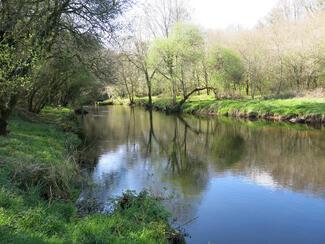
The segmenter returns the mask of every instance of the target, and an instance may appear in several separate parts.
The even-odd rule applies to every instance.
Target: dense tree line
[[[143,14],[139,21],[135,21],[133,33],[124,40],[119,52],[119,67],[123,67],[123,79],[119,79],[119,94],[128,94],[131,104],[136,96],[149,96],[149,105],[152,95],[161,95],[172,98],[175,104],[179,103],[178,97],[181,97],[180,103],[184,102],[189,96],[196,93],[201,94],[205,89],[207,94],[214,94],[217,98],[226,97],[240,97],[247,96],[251,97],[288,96],[304,90],[325,87],[325,2],[321,0],[291,0],[281,1],[253,30],[246,30],[239,27],[221,31],[203,31],[198,27],[190,23],[190,12],[186,6],[186,1],[156,0],[144,5],[138,12]],[[154,12],[162,13],[157,17],[147,14]],[[144,33],[143,29],[150,30]]]
[[[103,49],[103,40],[107,41],[118,26],[117,19],[132,1],[126,0],[0,0],[0,134],[7,134],[7,121],[14,107],[19,103],[25,105],[30,111],[38,112],[47,104],[53,103],[63,105],[74,102],[80,94],[91,95],[100,82],[105,82],[109,73],[107,63],[110,57],[109,52]]]
[[[185,0],[148,0],[136,5],[135,17],[126,18],[130,28],[126,29],[116,38],[112,38],[122,23],[119,18],[133,1],[127,0],[0,0],[0,134],[5,135],[7,131],[8,118],[17,104],[37,114],[45,105],[77,105],[89,103],[99,98],[107,84],[114,82],[114,89],[118,95],[125,96],[133,103],[136,96],[149,96],[149,107],[155,94],[172,98],[175,106],[182,105],[192,94],[212,94],[218,98],[249,96],[253,98],[260,96],[281,96],[296,92],[325,86],[325,0],[282,0],[253,30],[246,30],[238,27],[222,31],[204,31],[191,23],[191,12]],[[113,40],[116,46],[110,44],[110,50],[104,47]]]

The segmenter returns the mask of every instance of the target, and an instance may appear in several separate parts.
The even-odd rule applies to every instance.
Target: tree
[[[149,101],[148,102],[148,108],[151,109],[152,107],[152,86],[153,80],[157,72],[158,65],[153,65],[153,64],[148,61],[149,50],[148,43],[139,39],[137,39],[133,38],[128,44],[128,46],[130,46],[128,50],[123,50],[121,54],[123,56],[142,73],[147,89],[147,93]],[[125,42],[124,45],[126,45]]]
[[[7,132],[7,121],[19,97],[20,92],[30,85],[33,81],[31,77],[48,57],[47,56],[56,40],[59,38],[62,31],[68,31],[74,36],[87,33],[91,34],[99,39],[103,37],[103,33],[110,35],[115,29],[117,23],[115,20],[122,12],[129,3],[129,0],[109,0],[105,1],[91,0],[87,1],[81,0],[12,0],[14,1],[0,0],[0,76],[0,135],[5,135]]]
[[[194,77],[203,54],[203,38],[201,33],[195,26],[178,23],[174,28],[169,37],[155,40],[151,48],[150,55],[150,62],[156,65],[160,63],[158,70],[159,74],[170,83],[170,87],[174,105],[176,104],[176,97],[181,89],[184,99],[193,87],[194,86],[190,84]]]
[[[150,31],[151,35],[155,38],[163,37],[167,38],[170,34],[171,30],[172,30],[176,23],[184,22],[190,19],[190,12],[189,8],[184,0],[153,0],[149,1],[146,1],[143,8],[145,22],[143,27],[147,27]]]
[[[97,39],[90,35],[83,34],[78,36],[78,38],[72,37],[70,33],[66,32],[61,34],[61,38],[53,44],[49,57],[42,65],[39,71],[33,75],[33,83],[26,90],[26,95],[28,99],[27,103],[27,107],[30,112],[39,113],[44,106],[48,104],[65,106],[70,105],[79,106],[93,101],[100,97],[106,83],[114,79],[112,60],[113,55],[101,46]]]
[[[121,81],[129,99],[130,105],[134,104],[134,100],[139,86],[141,74],[140,69],[139,69],[122,54],[118,58],[117,66],[116,68],[118,71],[118,79]]]
[[[210,68],[211,76],[217,87],[219,82],[221,82],[221,87],[226,91],[230,91],[231,89],[236,92],[236,88],[240,86],[243,79],[244,69],[240,56],[234,51],[230,49],[218,46],[216,46],[210,51],[210,55],[208,63]]]
[[[149,99],[148,106],[150,109],[152,106],[153,83],[157,75],[158,67],[160,63],[154,63],[150,61],[149,53],[151,44],[149,43],[153,38],[164,37],[168,37],[173,26],[179,21],[189,20],[189,12],[185,1],[181,0],[155,0],[153,1],[145,1],[138,10],[136,19],[132,19],[130,35],[123,39],[119,46],[120,52],[127,57],[130,63],[142,73],[147,89],[147,94]],[[125,80],[123,76],[121,80]]]

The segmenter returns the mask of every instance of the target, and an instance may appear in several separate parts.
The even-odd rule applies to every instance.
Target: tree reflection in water
[[[98,158],[98,164],[94,171],[98,175],[102,175],[103,180],[96,183],[105,185],[97,196],[101,194],[107,196],[122,191],[126,187],[133,187],[137,190],[143,188],[150,188],[156,192],[162,192],[164,187],[168,188],[168,192],[175,195],[171,208],[177,208],[180,216],[194,217],[196,209],[212,178],[227,174],[244,176],[249,180],[258,184],[270,187],[286,188],[292,191],[304,192],[320,197],[324,197],[325,187],[325,138],[324,131],[309,129],[304,127],[292,128],[286,125],[257,122],[247,122],[230,120],[222,118],[196,118],[192,116],[179,116],[147,111],[138,108],[118,107],[102,108],[92,115],[85,117],[84,128],[87,139],[96,145],[90,153]],[[105,192],[108,178],[111,184]]]

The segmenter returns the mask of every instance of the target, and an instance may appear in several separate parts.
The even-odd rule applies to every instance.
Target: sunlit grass
[[[200,113],[219,114],[223,115],[230,114],[253,114],[257,116],[271,115],[274,116],[300,116],[321,115],[325,115],[325,99],[311,99],[303,98],[281,99],[258,99],[222,100],[216,100],[213,96],[203,95],[192,96],[182,107],[182,111],[188,113]],[[153,105],[156,109],[165,111],[172,106],[172,98],[154,97],[153,100]],[[137,104],[145,104],[149,100],[146,98],[137,99]]]
[[[230,113],[234,111],[239,111],[245,113],[256,113],[260,115],[268,114],[279,115],[314,115],[325,114],[325,99],[287,99],[281,100],[279,99],[265,100],[213,100],[191,100],[185,104],[183,108],[185,112],[205,111],[214,112],[219,114],[223,114]]]
[[[72,235],[74,242],[79,243],[167,243],[167,238],[179,233],[172,231],[168,223],[169,214],[159,202],[159,201],[152,197],[146,192],[142,192],[138,195],[133,192],[127,192],[124,196],[117,200],[116,210],[112,214],[108,216],[97,214],[89,216],[82,220],[73,228]]]
[[[78,137],[74,134],[70,133],[65,133],[61,131],[53,125],[49,125],[40,123],[33,123],[25,121],[19,118],[16,118],[10,121],[10,126],[11,132],[9,137],[1,138],[0,145],[0,157],[8,162],[17,161],[33,162],[37,159],[37,163],[48,164],[59,164],[66,159],[68,153],[66,145],[78,145],[79,141]]]
[[[96,214],[91,214],[86,217],[81,217],[75,204],[77,198],[80,192],[81,183],[79,175],[79,167],[73,155],[80,142],[77,136],[70,132],[63,132],[64,124],[71,116],[71,110],[63,108],[46,108],[40,116],[25,114],[16,116],[10,120],[10,128],[11,132],[8,137],[0,137],[0,243],[19,243],[30,244],[39,243],[166,243],[168,238],[175,234],[168,223],[168,214],[158,200],[144,192],[138,195],[132,192],[127,192],[121,199],[117,199],[116,210],[110,215]]]

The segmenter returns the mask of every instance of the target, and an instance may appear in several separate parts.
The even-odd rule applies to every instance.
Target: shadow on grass
[[[0,226],[0,230],[1,242],[4,243],[24,244],[40,244],[47,243],[38,237],[35,237],[28,233],[23,232],[15,230],[15,231],[9,226],[5,226]]]

